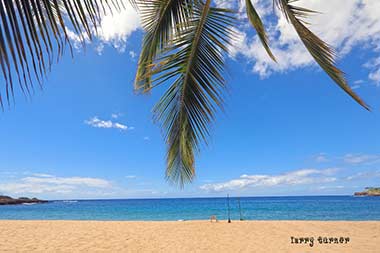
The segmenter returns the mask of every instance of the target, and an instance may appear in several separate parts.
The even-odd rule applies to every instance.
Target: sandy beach
[[[214,224],[207,221],[136,222],[90,221],[0,221],[0,252],[154,252],[291,252],[317,252],[374,253],[379,252],[380,238],[380,222],[330,222],[308,221],[234,221],[229,225],[225,220]],[[300,237],[308,237],[308,243],[302,242]],[[313,238],[313,245],[311,248],[311,238]]]

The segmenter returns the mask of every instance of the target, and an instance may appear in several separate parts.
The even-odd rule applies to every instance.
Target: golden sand
[[[380,253],[380,222],[336,222],[302,221],[234,221],[229,225],[225,220],[214,223],[207,221],[141,222],[81,221],[0,221],[0,252],[220,252],[262,252],[269,253],[273,252],[322,253],[337,252],[350,253]],[[313,248],[309,243],[301,243],[300,237],[314,238]],[[325,243],[318,243],[319,236],[325,237]],[[295,244],[297,237],[299,244]]]

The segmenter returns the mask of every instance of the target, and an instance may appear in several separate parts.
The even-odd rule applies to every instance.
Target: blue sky
[[[368,186],[379,186],[380,174],[380,86],[376,74],[379,69],[378,33],[367,27],[368,33],[359,35],[348,32],[341,32],[339,39],[327,32],[320,35],[337,47],[340,57],[339,65],[348,75],[348,79],[355,90],[372,108],[372,112],[365,111],[336,86],[317,66],[313,65],[305,53],[287,32],[282,23],[275,21],[271,29],[277,29],[281,35],[273,34],[281,41],[274,45],[280,59],[278,66],[271,65],[256,47],[255,35],[245,27],[240,27],[239,43],[227,60],[228,91],[224,113],[218,113],[216,122],[212,127],[212,137],[208,146],[203,147],[196,161],[197,176],[193,184],[187,186],[182,190],[168,184],[164,179],[165,161],[165,147],[160,129],[153,123],[151,110],[166,87],[160,87],[147,96],[133,94],[133,82],[142,34],[138,21],[125,27],[121,21],[130,18],[137,18],[130,11],[123,16],[117,16],[103,24],[105,32],[100,35],[97,41],[87,45],[86,53],[80,47],[73,60],[67,55],[52,69],[42,91],[37,89],[31,98],[26,99],[18,93],[15,105],[0,114],[0,193],[16,196],[24,195],[52,199],[83,198],[117,198],[223,196],[227,193],[240,196],[351,194]],[[367,1],[363,12],[372,9],[374,2]],[[380,22],[378,18],[364,22]],[[369,13],[357,13],[369,17]],[[273,18],[273,14],[268,14],[268,19]],[[263,4],[262,13],[267,8]]]

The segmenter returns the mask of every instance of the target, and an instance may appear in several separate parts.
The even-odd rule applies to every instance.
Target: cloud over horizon
[[[346,180],[352,181],[353,180],[363,180],[376,178],[380,178],[380,170],[377,170],[373,171],[369,171],[359,172],[353,175],[347,177]]]
[[[288,172],[284,174],[276,175],[245,175],[247,174],[242,175],[237,179],[235,179],[220,183],[213,183],[207,184],[200,186],[200,189],[205,191],[218,192],[228,190],[237,190],[256,186],[269,187],[287,185],[301,185],[306,184],[329,183],[337,181],[336,177],[333,177],[337,170],[336,168],[330,168],[322,170],[312,169],[304,169]]]
[[[347,154],[343,157],[343,161],[346,163],[354,165],[365,164],[371,164],[380,163],[380,155],[374,154]]]
[[[90,190],[91,191],[97,189],[110,189],[113,187],[111,182],[107,180],[99,178],[87,177],[60,177],[52,175],[44,174],[34,174],[30,176],[24,177],[17,180],[13,180],[10,182],[0,183],[0,192],[7,194],[14,195],[27,194],[25,195],[34,194],[53,194],[64,195],[72,193],[76,193]]]

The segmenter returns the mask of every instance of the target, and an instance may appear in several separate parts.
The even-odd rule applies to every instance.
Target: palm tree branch
[[[222,74],[224,62],[223,53],[226,52],[231,39],[230,25],[234,21],[229,11],[211,7],[211,0],[207,0],[204,4],[200,2],[194,5],[192,17],[187,21],[186,28],[174,39],[170,54],[164,56],[163,65],[153,82],[159,82],[174,78],[175,80],[154,108],[155,119],[161,123],[165,133],[165,138],[168,145],[166,176],[168,180],[181,186],[192,181],[195,175],[194,166],[194,152],[198,150],[201,141],[206,141],[209,134],[208,128],[214,117],[217,107],[222,105],[223,101],[221,94],[225,87],[225,83]]]
[[[84,40],[82,29],[84,30],[88,38],[92,38],[93,28],[99,27],[100,15],[110,12],[103,6],[113,4],[118,11],[124,5],[120,2],[123,0],[11,0],[0,0],[0,60],[1,70],[5,83],[5,91],[8,103],[10,102],[10,93],[14,98],[14,86],[13,77],[16,76],[22,93],[26,94],[30,94],[30,88],[33,88],[33,79],[30,74],[33,73],[36,80],[41,85],[43,78],[50,69],[55,55],[56,55],[57,62],[63,54],[65,46],[69,44],[71,50],[70,38],[67,32],[67,27],[73,27],[75,33]],[[0,91],[0,102],[1,108],[3,102]]]
[[[173,33],[178,29],[177,24],[180,23],[184,23],[185,18],[190,14],[187,10],[189,0],[154,0],[152,1],[137,1],[138,10],[141,14],[142,22],[144,28],[146,32],[143,39],[142,50],[140,54],[137,72],[135,82],[135,90],[145,92],[149,91],[152,88],[151,83],[153,63],[157,54],[164,49],[167,44],[173,37]]]
[[[304,8],[293,5],[292,3],[298,0],[276,0],[277,5],[284,14],[287,19],[294,27],[301,40],[307,49],[315,60],[320,66],[330,77],[337,84],[349,95],[358,103],[366,109],[369,110],[369,106],[351,89],[346,80],[343,73],[340,69],[336,67],[335,58],[335,52],[328,44],[323,41],[313,33],[306,27],[306,23],[303,19],[307,17],[310,13],[314,13],[314,11]]]
[[[250,22],[255,29],[260,40],[266,51],[271,59],[276,62],[276,59],[271,50],[269,46],[269,40],[267,35],[262,21],[259,15],[256,10],[252,4],[251,0],[245,0],[246,4],[246,10],[248,18]]]

